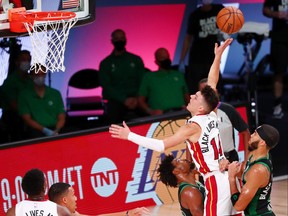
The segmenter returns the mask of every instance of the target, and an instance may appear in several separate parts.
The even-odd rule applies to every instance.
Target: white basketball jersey
[[[219,132],[219,128],[218,121],[216,113],[212,111],[210,114],[204,115],[198,115],[193,117],[187,121],[187,124],[194,122],[198,124],[201,128],[202,132],[197,142],[193,144],[190,140],[186,140],[187,145],[190,152],[192,156],[194,162],[197,168],[200,173],[205,174],[216,170],[219,171],[219,165],[218,160],[223,156],[223,152]]]
[[[48,200],[46,201],[37,201],[25,200],[16,204],[15,210],[16,216],[58,216],[57,209],[57,204]]]

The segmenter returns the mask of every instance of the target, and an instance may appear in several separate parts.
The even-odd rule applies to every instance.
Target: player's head
[[[54,202],[58,204],[59,205],[67,207],[70,212],[73,213],[76,211],[77,205],[77,198],[75,195],[73,187],[72,186],[66,183],[60,182],[52,185],[49,189],[48,194],[49,200]]]
[[[125,49],[125,48],[127,41],[125,32],[121,29],[117,29],[113,31],[111,35],[111,41],[113,45],[115,50],[120,51],[126,50]]]
[[[207,85],[201,89],[201,91],[196,92],[196,94],[190,96],[190,101],[188,105],[187,104],[187,109],[192,115],[199,114],[207,114],[214,110],[218,105],[219,103],[219,98],[217,93],[211,86]]]
[[[27,172],[26,173],[23,178],[22,181],[21,185],[23,190],[28,196],[32,196],[43,195],[45,194],[46,187],[46,183],[44,174],[41,170],[37,169],[32,169]]]
[[[162,183],[168,186],[173,187],[177,187],[178,184],[181,179],[181,175],[190,173],[195,167],[194,163],[192,163],[184,159],[180,159],[176,158],[175,159],[173,155],[165,155],[164,159],[162,161],[157,170],[159,179]]]
[[[167,49],[162,47],[156,50],[154,54],[155,58],[155,62],[159,67],[160,68],[165,70],[169,70],[171,67],[171,61],[169,53]]]
[[[269,149],[272,149],[278,144],[280,137],[278,130],[272,126],[265,124],[261,125],[260,125],[251,136],[251,137],[248,144],[248,149],[249,151],[253,151],[259,148],[259,146],[262,146]]]

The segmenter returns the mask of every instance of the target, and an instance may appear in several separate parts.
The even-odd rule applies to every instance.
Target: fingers
[[[129,128],[128,127],[125,121],[123,121],[123,125],[125,128]]]

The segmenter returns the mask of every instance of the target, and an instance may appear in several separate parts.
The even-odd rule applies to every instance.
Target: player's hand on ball
[[[119,125],[113,124],[109,127],[109,132],[113,138],[125,139],[126,141],[128,138],[128,134],[129,136],[130,131],[129,127],[126,124],[124,120],[123,122],[123,127]]]

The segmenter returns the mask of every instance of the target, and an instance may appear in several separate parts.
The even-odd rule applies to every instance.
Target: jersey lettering
[[[260,195],[259,200],[265,200],[270,190],[271,186],[271,182],[264,188],[266,189],[263,189],[262,193]]]
[[[44,210],[33,210],[29,211],[29,213],[25,213],[26,216],[43,216],[44,214]]]
[[[202,153],[208,152],[209,150],[208,144],[209,138],[209,133],[208,135],[205,131],[202,137],[201,145],[201,149]]]

